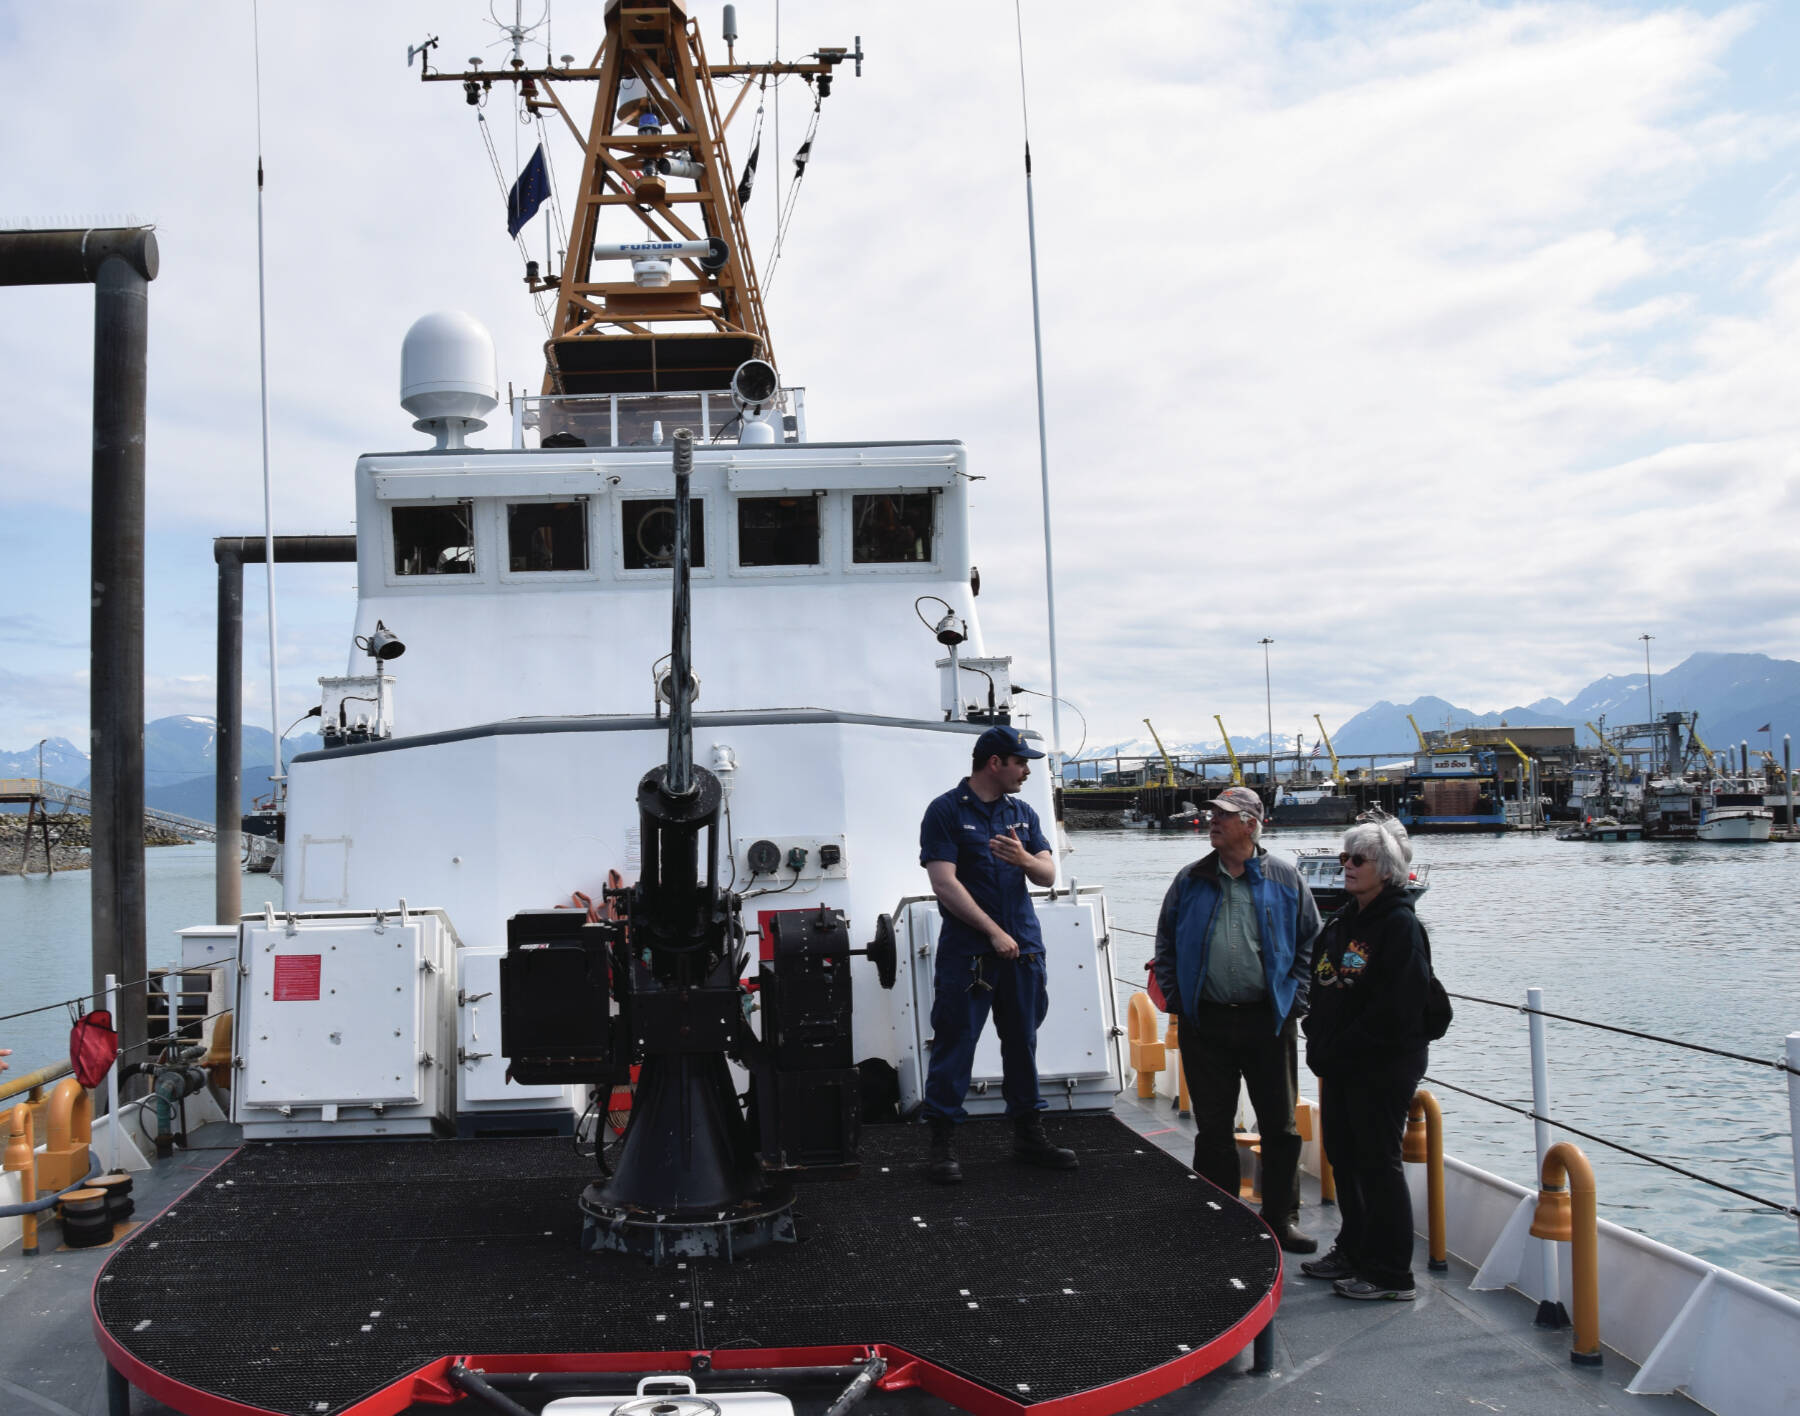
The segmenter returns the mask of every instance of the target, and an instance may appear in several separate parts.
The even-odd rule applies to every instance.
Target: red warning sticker
[[[318,1001],[320,996],[322,955],[279,955],[274,962],[273,1001]]]

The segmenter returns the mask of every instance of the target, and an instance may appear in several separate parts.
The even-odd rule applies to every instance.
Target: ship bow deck
[[[1078,1172],[1046,1173],[1013,1163],[1005,1122],[970,1123],[959,1145],[968,1179],[950,1190],[923,1181],[918,1127],[873,1127],[864,1132],[862,1177],[801,1190],[809,1238],[733,1265],[703,1261],[653,1268],[634,1258],[580,1252],[577,1195],[594,1170],[565,1140],[464,1140],[254,1144],[237,1151],[109,1261],[95,1285],[95,1320],[103,1349],[130,1381],[186,1413],[257,1409],[302,1416],[388,1409],[419,1373],[455,1353],[493,1357],[500,1368],[532,1365],[504,1359],[610,1354],[613,1367],[646,1367],[642,1354],[719,1355],[720,1366],[842,1358],[863,1347],[917,1360],[911,1377],[940,1396],[995,1416],[1029,1406],[1088,1416],[1134,1405],[1200,1376],[1242,1351],[1274,1313],[1281,1287],[1280,1251],[1259,1221],[1112,1116],[1054,1116],[1051,1136],[1081,1152]]]

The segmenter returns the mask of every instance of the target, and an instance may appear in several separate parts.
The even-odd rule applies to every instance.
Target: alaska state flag
[[[509,235],[516,238],[523,227],[536,213],[547,197],[549,184],[544,150],[541,142],[513,185],[508,196],[508,225]]]

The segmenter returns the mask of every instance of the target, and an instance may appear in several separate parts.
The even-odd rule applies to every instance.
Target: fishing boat
[[[235,923],[183,930],[181,963],[212,983],[205,1055],[175,1052],[155,1069],[156,1097],[115,1110],[91,1138],[137,1176],[140,1226],[96,1268],[79,1252],[0,1298],[30,1305],[32,1321],[0,1323],[14,1376],[67,1360],[70,1332],[105,1357],[109,1410],[206,1416],[391,1416],[452,1406],[538,1416],[679,1416],[789,1409],[771,1390],[823,1392],[812,1408],[1099,1416],[1162,1397],[1184,1414],[1307,1380],[1349,1405],[1629,1411],[1678,1386],[1733,1416],[1800,1382],[1800,1304],[1608,1224],[1597,1227],[1609,1363],[1642,1363],[1629,1392],[1610,1374],[1584,1383],[1561,1338],[1531,1344],[1531,1314],[1573,1290],[1557,1245],[1530,1237],[1538,1195],[1457,1161],[1410,1176],[1433,1233],[1418,1337],[1406,1372],[1343,1339],[1343,1305],[1295,1278],[1256,1213],[1196,1178],[1161,1021],[1142,994],[1120,1008],[1113,984],[1121,932],[1102,889],[1069,877],[1033,894],[1051,975],[1037,1058],[1054,1136],[1081,1152],[1079,1172],[1050,1175],[1010,1163],[996,1039],[977,1049],[962,1188],[926,1185],[918,1129],[897,1123],[918,1101],[929,1056],[939,909],[915,860],[923,803],[964,773],[978,734],[1000,721],[1040,742],[976,616],[967,452],[957,440],[811,442],[803,391],[774,361],[715,89],[722,78],[806,74],[820,98],[861,59],[861,43],[778,65],[713,64],[677,0],[610,4],[592,61],[425,73],[478,103],[497,87],[565,115],[576,84],[597,87],[567,265],[527,277],[558,311],[542,392],[514,400],[496,446],[477,445],[500,402],[490,340],[466,314],[427,314],[402,349],[402,406],[431,445],[357,461],[358,600],[343,673],[320,683],[325,746],[292,761],[279,894]],[[88,1159],[81,1125],[52,1130],[65,1179]],[[993,697],[968,713],[965,665],[991,665]],[[1054,770],[1032,775],[1022,796],[1052,823]],[[1307,1107],[1306,1170],[1324,1183],[1317,1108]],[[151,1129],[171,1143],[160,1167],[132,1138]],[[612,220],[641,223],[639,240],[601,240]],[[1226,1386],[1248,1368],[1268,1387]]]
[[[1276,796],[1270,816],[1271,824],[1278,826],[1303,825],[1347,825],[1356,814],[1357,806],[1353,799],[1338,792],[1335,783],[1326,780],[1321,782],[1289,783]]]
[[[1772,838],[1774,812],[1760,805],[1761,796],[1747,797],[1740,784],[1713,778],[1666,777],[1653,780],[1645,791],[1643,831],[1644,837],[1734,844],[1767,842]]]
[[[1772,837],[1774,813],[1766,808],[1746,806],[1721,805],[1706,808],[1693,831],[1697,840],[1716,843],[1757,843],[1769,841]]]

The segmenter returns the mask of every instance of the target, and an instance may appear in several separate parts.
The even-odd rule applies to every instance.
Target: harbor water
[[[1523,1109],[1531,1104],[1526,1018],[1516,1010],[1529,986],[1542,986],[1547,1010],[1775,1060],[1789,1031],[1800,1029],[1800,907],[1791,883],[1800,845],[1714,846],[1665,842],[1595,845],[1558,842],[1547,834],[1415,838],[1417,858],[1433,867],[1420,913],[1431,932],[1436,969],[1450,991],[1500,1001],[1506,1008],[1459,1001],[1451,1034],[1432,1048],[1431,1077]],[[1552,1115],[1572,1125],[1784,1204],[1795,1201],[1785,1079],[1774,1067],[1747,1065],[1551,1020],[1547,1026]],[[1800,1296],[1800,1235],[1791,1219],[1577,1137],[1596,1167],[1601,1216]],[[89,986],[89,889],[86,871],[0,880],[0,1015],[79,994]],[[1207,848],[1193,832],[1083,831],[1072,833],[1068,872],[1078,883],[1106,886],[1115,927],[1114,969],[1122,999],[1141,978],[1160,900],[1174,872]],[[1527,1186],[1535,1178],[1532,1126],[1524,1117],[1439,1086],[1448,1152]],[[152,965],[174,961],[177,928],[212,920],[212,846],[149,850],[149,955]],[[0,1045],[15,1048],[14,1066],[31,1067],[66,1056],[68,1014],[54,1010],[0,1024]],[[1278,852],[1336,845],[1335,832],[1271,831],[1265,843]],[[272,887],[267,876],[247,876],[245,908],[256,908]],[[1331,1212],[1306,1212],[1304,1223],[1329,1238]]]

